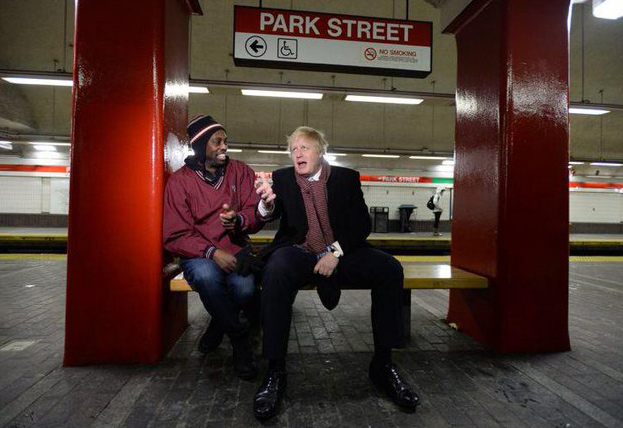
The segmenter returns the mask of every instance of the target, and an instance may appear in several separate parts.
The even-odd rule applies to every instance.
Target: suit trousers
[[[405,346],[402,297],[403,283],[403,270],[401,265],[394,257],[371,246],[360,247],[341,257],[335,272],[330,279],[312,272],[318,260],[315,255],[297,246],[286,246],[277,250],[270,256],[264,269],[262,281],[261,314],[263,333],[263,354],[270,359],[278,359],[286,357],[292,316],[292,306],[299,289],[311,284],[317,284],[321,281],[332,281],[334,286],[349,285],[359,288],[371,288],[371,315],[374,345],[389,348],[400,348]]]

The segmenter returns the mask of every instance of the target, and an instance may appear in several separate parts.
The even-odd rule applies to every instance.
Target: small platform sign
[[[292,68],[297,69],[424,78],[432,71],[432,22],[401,20],[289,10],[235,6],[234,35],[234,61],[236,65],[276,68]]]

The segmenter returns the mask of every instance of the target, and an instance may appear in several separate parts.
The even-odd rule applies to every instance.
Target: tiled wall
[[[0,213],[16,213],[39,214],[43,212],[43,207],[42,200],[44,197],[42,190],[42,177],[0,176]]]
[[[374,206],[385,206],[389,208],[389,220],[399,220],[399,211],[398,207],[401,205],[414,205],[417,207],[411,216],[411,221],[422,220],[432,220],[434,217],[431,210],[426,207],[426,203],[435,192],[436,187],[424,187],[421,185],[397,185],[370,183],[363,182],[362,189],[366,202],[369,207]],[[451,198],[452,190],[448,189],[443,195],[441,199],[441,205],[444,210],[442,214],[442,221],[451,218]]]
[[[7,226],[15,223],[21,214],[23,218],[21,226],[39,226],[34,219],[37,215],[43,215],[42,219],[50,218],[53,223],[58,224],[58,216],[67,216],[69,199],[69,178],[65,177],[0,175],[0,215],[0,226]],[[362,190],[368,206],[388,207],[389,231],[399,231],[399,206],[405,204],[417,206],[410,219],[415,230],[425,229],[427,224],[433,220],[433,213],[426,207],[426,203],[435,190],[436,186],[420,184],[362,182]],[[572,225],[583,224],[604,224],[619,225],[623,224],[623,193],[606,190],[583,189],[579,191],[571,190],[570,195],[570,221]],[[442,229],[447,229],[453,213],[452,200],[453,190],[449,187],[442,197],[441,204],[444,209],[442,216]],[[45,224],[49,220],[42,220]]]

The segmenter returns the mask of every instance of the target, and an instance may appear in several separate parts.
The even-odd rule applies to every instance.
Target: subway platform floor
[[[369,291],[344,291],[338,308],[326,312],[313,290],[300,292],[295,305],[288,364],[288,390],[281,415],[265,425],[277,427],[479,427],[533,428],[538,427],[623,427],[623,261],[618,257],[570,261],[569,320],[572,350],[567,352],[525,355],[499,355],[478,344],[468,336],[444,324],[448,296],[445,290],[418,290],[412,293],[412,340],[406,349],[395,352],[394,358],[411,384],[420,394],[423,401],[415,414],[402,413],[367,380],[367,367],[372,351]],[[209,319],[194,292],[189,294],[189,328],[165,359],[154,365],[100,366],[69,368],[62,367],[66,268],[64,255],[0,255],[0,427],[98,427],[170,427],[253,427],[262,425],[253,419],[251,402],[260,379],[248,383],[235,377],[231,365],[231,349],[227,340],[213,353],[205,356],[196,350],[198,340]],[[259,352],[259,337],[254,337],[255,348]]]

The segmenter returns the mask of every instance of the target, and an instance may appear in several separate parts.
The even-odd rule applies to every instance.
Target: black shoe
[[[253,354],[246,338],[238,343],[233,344],[233,365],[236,375],[243,380],[254,380],[258,373],[257,365],[253,357]]]
[[[198,346],[198,350],[203,353],[207,353],[211,352],[217,348],[221,343],[223,339],[224,332],[218,323],[212,318],[208,327],[204,333],[201,338]]]
[[[341,294],[341,290],[338,286],[333,283],[329,281],[321,281],[317,286],[317,293],[323,305],[326,309],[331,310],[335,308],[339,302]]]
[[[377,388],[381,389],[387,393],[394,403],[407,412],[415,412],[416,407],[419,403],[419,397],[397,371],[396,367],[393,363],[382,365],[377,363],[373,360],[370,364],[369,371],[369,377]]]
[[[264,421],[273,417],[278,413],[279,405],[285,392],[286,386],[286,373],[283,371],[278,371],[270,370],[267,374],[263,382],[259,388],[254,399],[253,408],[255,417],[260,421]]]

